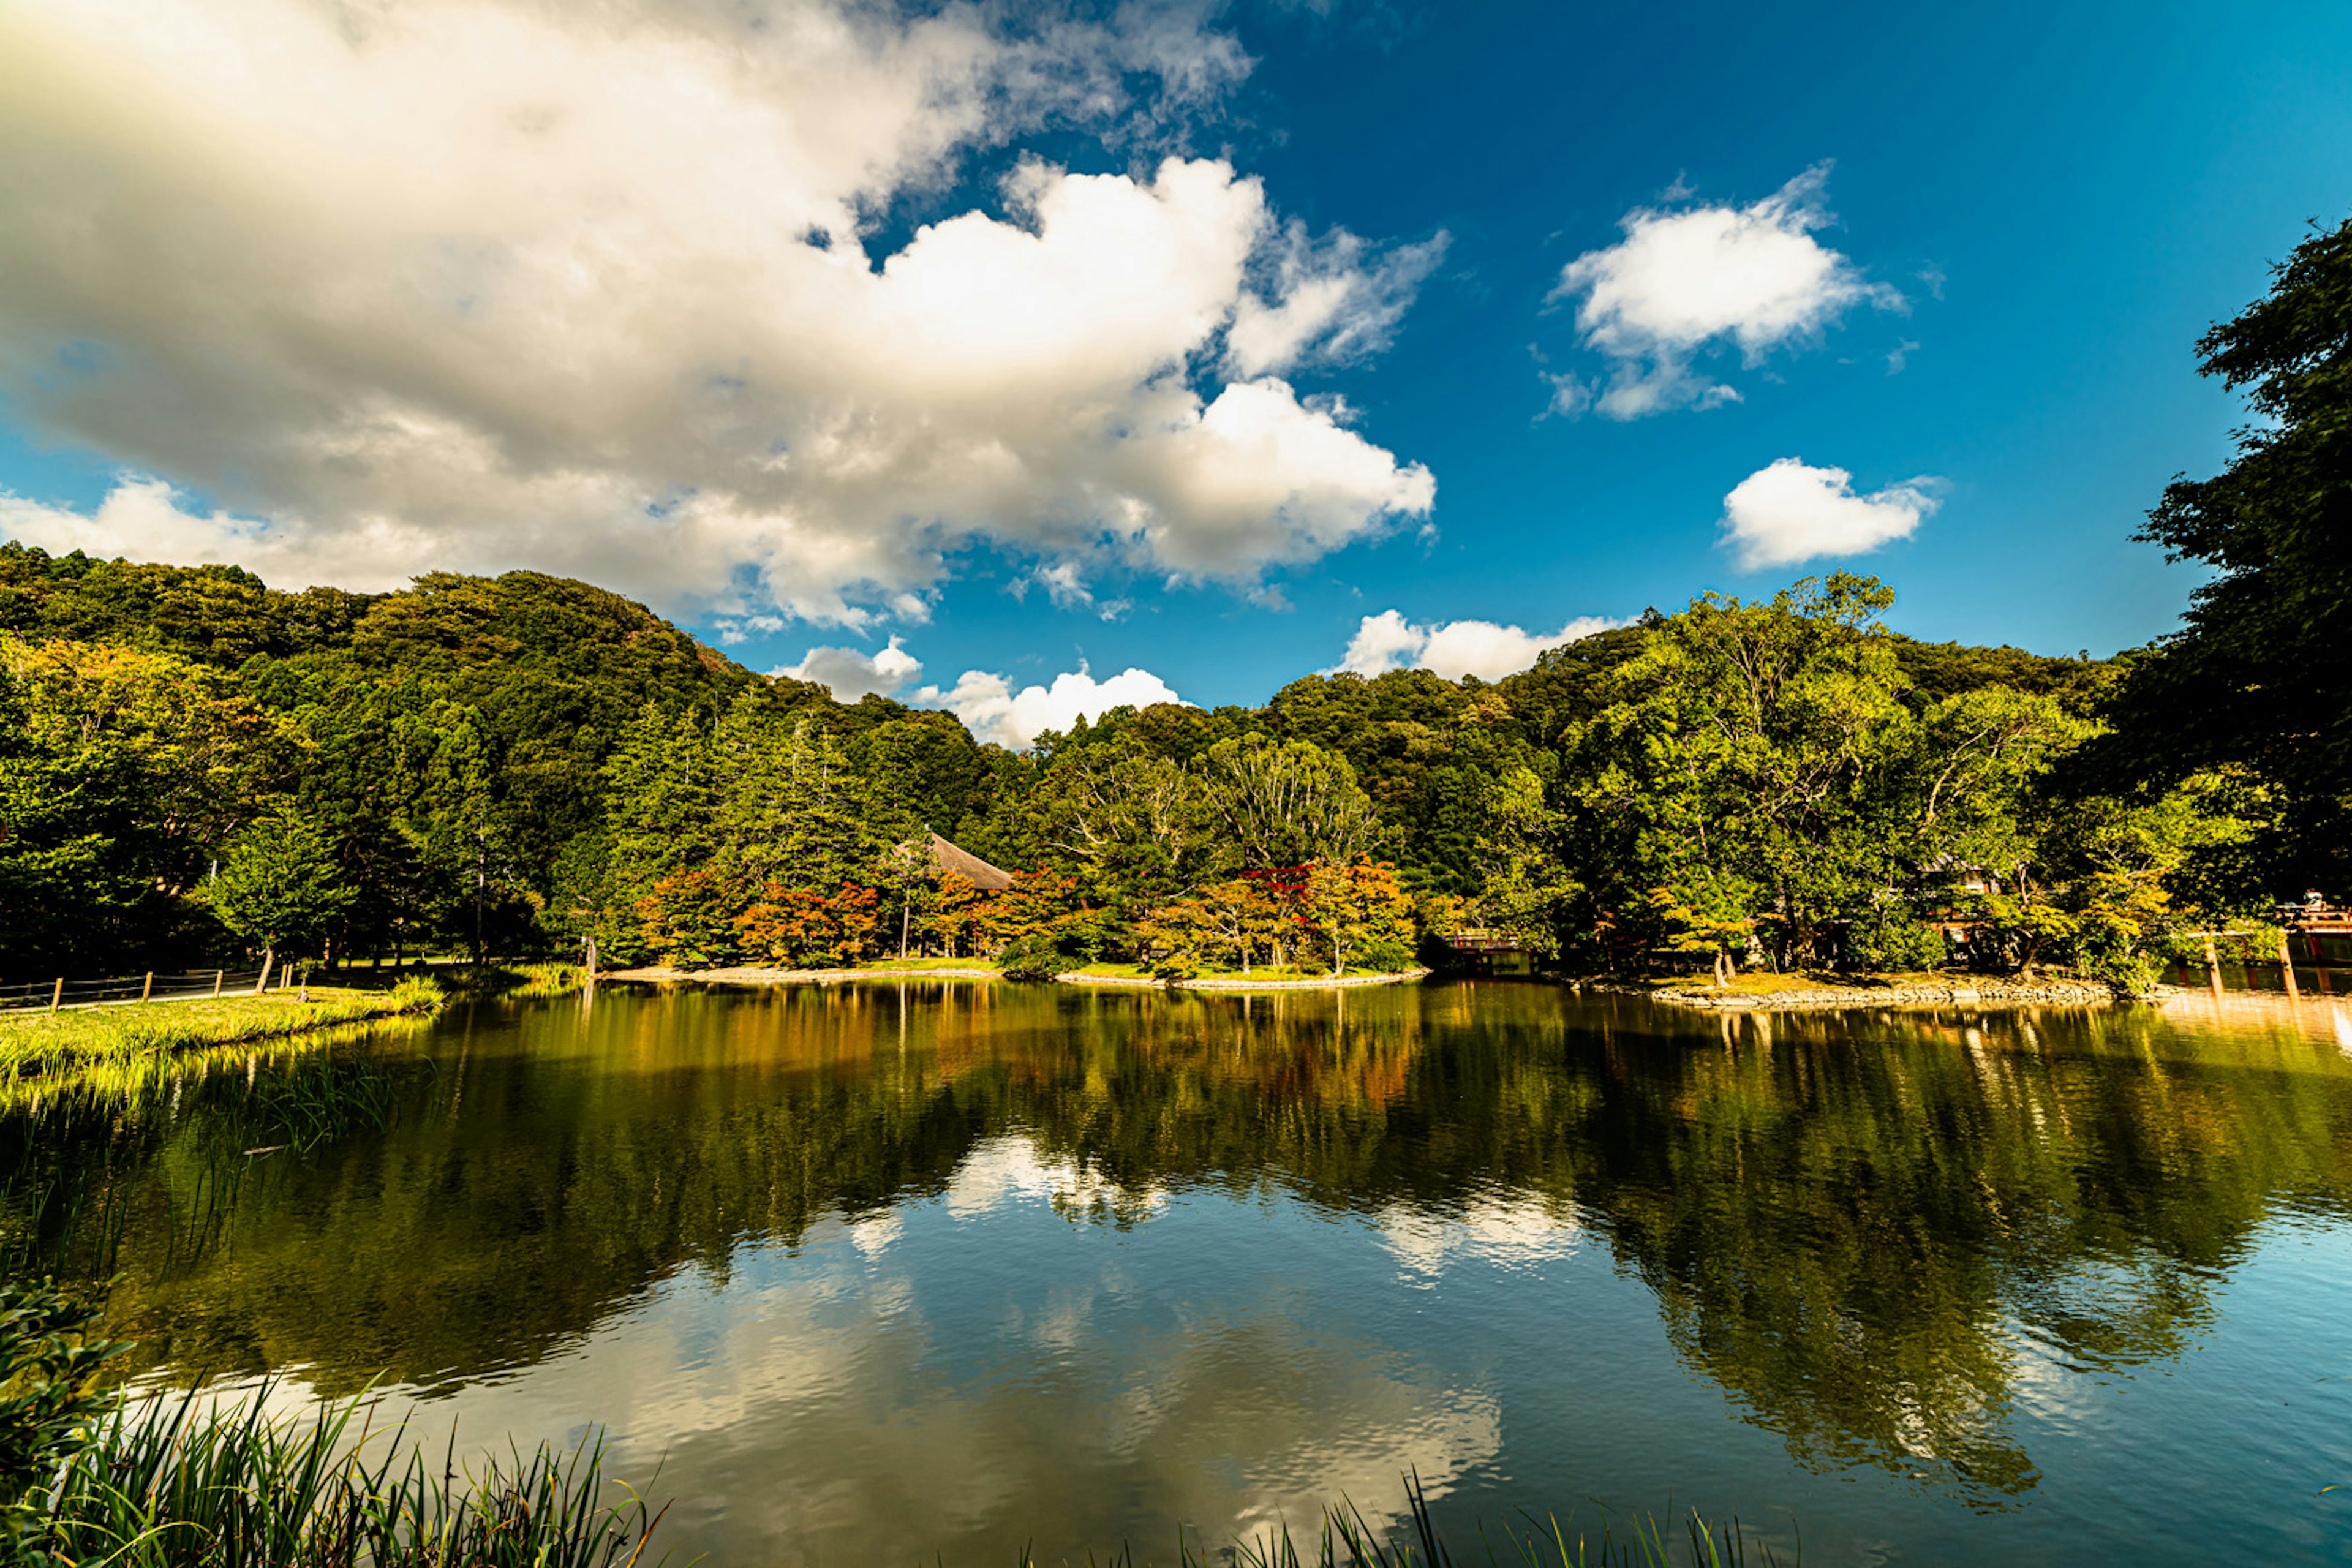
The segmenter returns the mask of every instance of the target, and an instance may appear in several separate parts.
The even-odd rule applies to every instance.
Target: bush
[[[0,1563],[49,1562],[38,1541],[47,1529],[47,1510],[37,1494],[68,1459],[91,1444],[96,1431],[115,1410],[118,1398],[95,1387],[102,1364],[128,1345],[85,1339],[97,1310],[64,1296],[52,1281],[0,1284]]]
[[[1358,967],[1386,973],[1400,972],[1415,966],[1415,952],[1412,944],[1400,941],[1390,940],[1369,942],[1357,953]]]
[[[1863,906],[1846,928],[1843,966],[1851,970],[1883,972],[1911,972],[1941,968],[1950,961],[1949,945],[1939,930],[1918,921],[1906,901],[1892,900]]]
[[[1010,943],[997,955],[997,963],[1005,977],[1016,981],[1051,981],[1066,967],[1066,960],[1052,938],[1038,934],[1020,938]]]
[[[1200,965],[1194,954],[1179,952],[1162,956],[1152,966],[1151,972],[1154,977],[1171,984],[1194,979],[1200,974]]]

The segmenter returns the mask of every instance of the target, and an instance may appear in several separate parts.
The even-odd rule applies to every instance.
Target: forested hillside
[[[567,952],[592,937],[612,961],[847,963],[895,949],[1148,962],[1167,972],[1259,962],[1394,963],[1471,928],[1572,966],[1693,962],[1880,969],[2060,963],[2137,983],[2172,931],[2268,914],[2274,900],[2352,878],[2352,224],[2306,241],[2265,299],[2200,343],[2206,372],[2248,390],[2262,416],[2225,474],[2171,486],[2141,536],[2212,569],[2178,634],[2113,662],[1910,640],[1885,628],[1891,589],[1841,573],[1749,602],[1717,595],[1559,647],[1494,684],[1416,671],[1300,678],[1259,707],[1118,709],[1018,755],[978,744],[952,716],[751,673],[616,594],[540,574],[427,575],[397,594],[274,593],[245,571],[99,562],[0,544],[0,981],[166,966],[255,951],[357,959],[458,948],[482,955]],[[1019,875],[990,892],[933,863],[928,829]]]
[[[752,674],[617,595],[544,575],[427,576],[399,594],[273,593],[246,572],[54,558],[0,546],[5,752],[0,759],[6,978],[173,965],[261,947],[357,959],[457,948],[501,954],[567,951],[591,934],[613,960],[848,962],[898,946],[986,952],[1022,938],[1078,956],[1202,964],[1406,953],[1429,935],[1479,926],[1578,963],[1629,963],[1672,949],[1784,963],[1920,964],[1948,956],[1917,917],[1950,907],[1959,868],[1991,869],[2002,959],[2124,957],[2184,896],[2200,908],[2267,896],[2241,847],[2254,829],[2224,779],[2201,777],[2151,803],[2065,791],[2053,767],[2094,731],[2114,666],[1905,640],[1877,622],[1892,595],[1869,578],[1811,580],[1759,605],[1715,598],[1550,651],[1533,668],[1492,684],[1414,671],[1301,678],[1260,708],[1118,710],[1019,755],[977,744],[952,717]],[[1025,876],[993,898],[930,868],[926,828]]]

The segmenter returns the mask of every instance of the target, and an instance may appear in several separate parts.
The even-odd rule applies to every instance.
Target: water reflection
[[[1255,1524],[1339,1494],[1380,1498],[1407,1463],[1436,1483],[1543,1468],[1507,1413],[1528,1352],[1569,1364],[1605,1402],[1653,1373],[1604,1363],[1616,1279],[1638,1280],[1672,1355],[1810,1469],[1872,1468],[1994,1508],[2034,1495],[2053,1424],[2088,1383],[2180,1363],[2215,1328],[2218,1291],[2268,1221],[2338,1222],[2352,1139],[2352,1023],[2277,1004],[2014,1016],[1696,1018],[1507,984],[1255,999],[929,984],[490,1005],[354,1054],[217,1060],[104,1095],[24,1094],[0,1122],[1,1236],[15,1257],[114,1274],[107,1326],[167,1377],[299,1369],[306,1387],[346,1393],[380,1378],[466,1403],[469,1421],[564,1426],[598,1417],[686,1477],[712,1539],[851,1542],[896,1517],[984,1552],[1021,1509],[1071,1497],[1074,1540],[1113,1539],[1139,1517]]]

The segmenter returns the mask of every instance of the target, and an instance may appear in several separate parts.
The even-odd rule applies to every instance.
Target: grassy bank
[[[442,1005],[446,993],[431,981],[410,980],[383,992],[312,986],[307,1002],[288,992],[186,1002],[147,1003],[58,1012],[0,1015],[0,1079],[65,1072],[180,1051],[280,1038],[335,1026],[405,1014],[428,1014]]]

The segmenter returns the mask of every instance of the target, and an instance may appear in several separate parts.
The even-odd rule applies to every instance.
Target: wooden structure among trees
[[[982,892],[999,892],[1013,885],[1013,875],[970,853],[935,832],[928,833],[931,864],[935,872],[941,875],[951,872],[961,876]]]
[[[1532,974],[1538,954],[1530,945],[1505,931],[1478,928],[1465,928],[1442,939],[1462,966],[1482,974],[1519,975]]]

